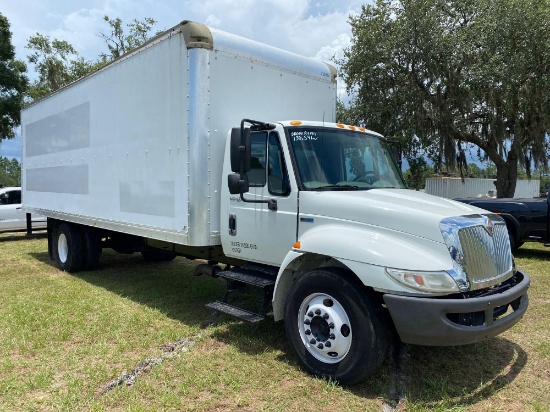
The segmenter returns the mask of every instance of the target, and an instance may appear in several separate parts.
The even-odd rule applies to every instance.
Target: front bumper
[[[388,309],[400,338],[404,343],[433,346],[448,346],[469,344],[481,341],[495,336],[509,329],[522,318],[528,306],[528,297],[527,293],[530,283],[530,277],[518,270],[513,277],[505,282],[510,287],[503,291],[499,289],[487,295],[474,297],[466,297],[458,299],[411,297],[386,294],[382,297]],[[508,308],[512,308],[511,314]]]

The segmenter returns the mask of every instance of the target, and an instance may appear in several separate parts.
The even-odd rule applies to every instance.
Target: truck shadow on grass
[[[392,407],[404,401],[426,409],[444,409],[459,406],[473,405],[494,394],[512,382],[526,365],[527,355],[516,343],[500,337],[472,345],[453,347],[430,347],[398,344],[373,376],[364,382],[344,389],[357,396],[369,399],[381,398]],[[128,256],[120,255],[107,251],[102,254],[100,266],[96,271],[82,272],[71,275],[149,307],[159,310],[167,316],[189,326],[201,326],[212,314],[205,304],[221,298],[225,290],[225,281],[207,276],[193,277],[195,263],[178,257],[172,262],[145,263],[139,254]],[[257,324],[246,324],[222,315],[217,321],[223,323],[223,327],[216,328],[212,335],[214,339],[232,346],[251,356],[273,351],[277,360],[299,369],[298,365],[287,344],[282,322],[274,322],[271,316]],[[52,264],[47,253],[34,253],[33,257],[48,264]],[[526,249],[526,253],[539,252]]]
[[[550,247],[544,249],[522,248],[517,249],[514,253],[514,257],[517,258],[533,259],[542,261],[547,260],[545,261],[550,261]]]
[[[398,405],[404,403],[428,410],[436,409],[443,410],[474,405],[500,391],[512,382],[524,368],[527,362],[527,353],[515,343],[500,337],[476,344],[454,347],[434,347],[394,344],[382,365],[369,379],[353,386],[342,388],[356,396],[368,399],[383,399],[388,406],[401,410]],[[214,337],[220,341],[236,347],[243,352],[253,355],[268,350],[280,350],[279,360],[298,368],[298,364],[287,345],[282,322],[274,323],[272,318],[268,318],[263,324],[251,326],[236,322],[223,329],[215,332]]]
[[[511,383],[525,367],[528,357],[526,352],[516,343],[501,337],[497,337],[487,341],[471,345],[452,347],[441,347],[405,346],[404,362],[401,366],[403,374],[401,385],[401,391],[406,396],[407,402],[429,409],[446,409],[454,407],[473,405],[493,395]]]
[[[47,231],[36,231],[31,234],[27,235],[23,232],[0,232],[0,242],[5,242],[24,241],[32,239],[38,239],[47,237]]]

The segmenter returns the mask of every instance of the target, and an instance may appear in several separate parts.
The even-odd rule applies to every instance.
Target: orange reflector
[[[295,126],[300,125],[303,123],[300,121],[291,121],[290,124],[291,125]]]
[[[352,130],[355,130],[356,129],[355,126],[353,126],[349,125],[348,128]]]
[[[337,127],[341,128],[345,128],[346,127],[342,124],[336,124]]]
[[[365,132],[365,128],[361,127],[358,129],[362,132]]]
[[[298,249],[302,248],[301,247],[301,245],[300,241],[298,241],[294,243],[293,248]]]

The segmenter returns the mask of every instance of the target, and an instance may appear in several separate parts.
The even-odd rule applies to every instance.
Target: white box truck
[[[26,211],[48,216],[48,252],[63,271],[92,270],[98,263],[102,247],[125,253],[141,252],[145,260],[169,260],[177,255],[207,261],[197,267],[197,274],[209,274],[228,279],[228,293],[209,307],[252,322],[263,319],[271,306],[275,321],[284,320],[289,345],[305,369],[316,376],[329,376],[349,385],[366,378],[383,362],[393,330],[403,342],[426,345],[461,345],[490,338],[514,326],[527,310],[529,277],[515,268],[505,224],[498,216],[474,207],[407,189],[398,166],[395,146],[377,133],[335,122],[336,84],[334,67],[186,20],[100,70],[27,107],[22,112],[23,154],[23,204]],[[263,305],[254,313],[231,305],[231,292],[244,283],[263,289]]]

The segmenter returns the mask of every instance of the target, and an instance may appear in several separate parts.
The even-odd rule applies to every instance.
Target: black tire
[[[513,253],[517,251],[523,244],[524,246],[524,242],[518,241],[516,235],[509,231],[509,239],[511,250]]]
[[[142,256],[145,261],[150,262],[154,262],[169,261],[173,260],[176,256],[174,252],[155,249],[146,249],[141,251]]]
[[[101,245],[101,241],[98,230],[92,227],[82,227],[83,239],[83,253],[82,270],[93,270],[98,267],[100,255],[102,250]]]
[[[511,233],[509,231],[509,239],[510,247],[512,252],[515,252],[517,248],[515,236]]]
[[[332,378],[344,385],[352,385],[365,379],[375,371],[383,361],[388,350],[389,338],[386,316],[374,296],[367,296],[360,285],[346,278],[346,272],[337,269],[327,268],[311,271],[298,280],[292,292],[288,298],[285,310],[285,329],[291,348],[303,368],[309,373],[315,376]]]
[[[68,223],[61,223],[57,229],[53,243],[54,255],[58,265],[61,270],[73,273],[78,271],[81,269],[83,257],[83,247],[82,234],[79,226]]]

